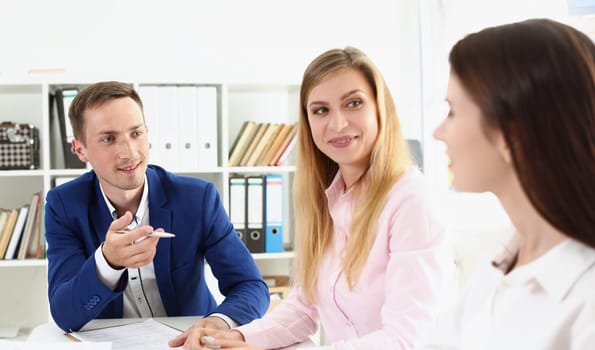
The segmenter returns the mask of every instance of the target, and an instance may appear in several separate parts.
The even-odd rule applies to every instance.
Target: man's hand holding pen
[[[113,221],[109,228],[104,242],[102,248],[102,252],[108,263],[115,269],[128,268],[137,268],[149,264],[153,259],[156,253],[156,248],[159,237],[151,236],[153,229],[151,226],[140,226],[132,230],[126,230],[132,219],[132,214],[127,211],[124,215]],[[124,234],[118,232],[127,231]],[[162,229],[157,231],[163,231]]]

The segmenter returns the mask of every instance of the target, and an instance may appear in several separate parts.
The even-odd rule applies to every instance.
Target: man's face
[[[128,97],[111,100],[93,109],[87,109],[84,113],[85,121],[84,125],[85,145],[77,140],[73,140],[73,145],[80,160],[84,162],[89,162],[97,175],[102,186],[108,197],[119,191],[137,191],[142,190],[148,160],[149,146],[147,132],[141,108],[134,100]]]

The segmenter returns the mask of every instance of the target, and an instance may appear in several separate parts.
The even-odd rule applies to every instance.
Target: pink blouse
[[[267,349],[273,349],[304,341],[316,331],[319,319],[327,339],[332,345],[318,348],[337,349],[412,349],[434,319],[441,293],[454,268],[451,245],[446,241],[444,230],[431,215],[424,188],[423,177],[417,170],[410,170],[404,174],[391,190],[384,208],[379,218],[376,236],[367,261],[355,287],[350,290],[339,262],[346,246],[352,215],[352,192],[343,193],[344,183],[339,172],[326,192],[334,225],[334,236],[329,252],[324,258],[317,284],[318,299],[316,304],[308,304],[303,297],[299,286],[292,291],[287,299],[263,318],[238,328],[248,343]]]

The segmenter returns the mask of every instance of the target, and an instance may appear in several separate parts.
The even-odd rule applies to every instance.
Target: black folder
[[[68,116],[68,107],[74,95],[78,92],[78,88],[62,88],[60,89],[56,89],[50,99],[50,110],[51,118],[58,118],[59,126],[60,143],[62,147],[62,153],[64,161],[64,167],[77,169],[86,167],[85,163],[79,160],[71,146],[71,141],[73,137],[72,130]]]
[[[265,252],[265,207],[266,203],[265,196],[265,175],[251,175],[246,178],[247,193],[246,194],[246,227],[245,242],[247,247],[251,253],[261,253]]]

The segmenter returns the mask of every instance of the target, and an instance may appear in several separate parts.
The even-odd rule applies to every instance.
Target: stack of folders
[[[291,124],[257,123],[253,121],[245,121],[236,138],[231,148],[228,163],[229,166],[278,166],[282,164],[292,150],[295,144],[297,129],[297,124]]]
[[[10,260],[15,259],[38,258],[44,258],[45,254],[44,241],[41,232],[41,192],[37,192],[33,194],[30,204],[11,210],[4,209],[0,209],[0,259]]]
[[[216,86],[174,85],[141,85],[138,90],[143,103],[145,119],[148,129],[150,145],[150,162],[159,165],[174,171],[194,170],[200,168],[209,170],[218,166],[218,145],[218,95]]]
[[[283,251],[283,176],[279,174],[255,175],[232,174],[229,179],[229,210],[230,219],[239,236],[251,253],[271,253]]]

